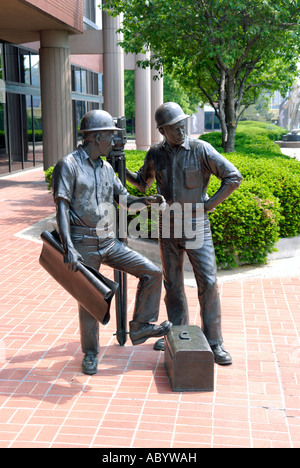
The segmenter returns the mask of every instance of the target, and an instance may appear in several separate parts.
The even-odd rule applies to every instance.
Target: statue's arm
[[[64,262],[70,271],[76,271],[78,268],[78,261],[83,259],[77,251],[74,246],[71,238],[70,229],[70,225],[69,202],[62,198],[57,198],[56,203],[56,217],[58,230],[61,240],[64,253]]]

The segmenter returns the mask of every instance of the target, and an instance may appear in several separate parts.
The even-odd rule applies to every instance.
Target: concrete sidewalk
[[[228,367],[214,366],[215,387],[213,392],[172,392],[164,369],[164,354],[153,350],[153,339],[133,348],[129,340],[123,348],[119,346],[115,337],[115,316],[113,303],[111,322],[101,329],[101,349],[98,375],[84,376],[80,370],[82,356],[79,340],[77,304],[38,264],[41,245],[33,239],[24,237],[24,230],[55,213],[52,198],[47,190],[42,168],[0,178],[1,225],[0,262],[0,447],[67,448],[77,447],[138,448],[196,449],[201,448],[300,448],[300,348],[299,344],[300,306],[300,285],[299,258],[278,261],[260,269],[260,274],[253,273],[255,269],[247,267],[230,274],[220,273],[219,278],[223,317],[223,332],[226,347],[233,356],[233,365]],[[196,288],[186,285],[191,323],[200,325],[199,310]],[[128,277],[128,321],[131,317],[137,283],[134,277]],[[160,320],[167,318],[162,296]],[[112,270],[104,266],[101,273],[113,277]]]

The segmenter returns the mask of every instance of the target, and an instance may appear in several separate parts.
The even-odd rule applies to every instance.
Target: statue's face
[[[164,136],[166,140],[170,147],[177,147],[183,144],[185,139],[185,126],[184,121],[181,121],[173,125],[167,125],[161,128],[161,132]]]
[[[98,133],[99,138],[97,139],[96,140],[99,146],[99,154],[102,156],[108,156],[109,153],[111,149],[114,145],[113,140],[114,133],[111,131],[102,131]]]

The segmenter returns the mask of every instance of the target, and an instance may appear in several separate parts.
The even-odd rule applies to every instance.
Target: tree
[[[164,78],[163,89],[165,102],[171,102],[169,101],[177,102],[181,107],[186,114],[192,114],[197,111],[199,103],[199,98],[193,93],[188,90],[189,89],[184,90],[180,84],[175,78],[168,74],[164,74]]]
[[[156,69],[158,74],[161,69],[175,77],[182,86],[199,97],[203,103],[208,102],[213,107],[221,125],[223,147],[226,152],[233,151],[237,125],[246,108],[255,102],[263,90],[279,90],[284,96],[298,74],[297,65],[300,49],[299,25],[300,21],[300,2],[296,0],[135,0],[106,0],[104,7],[109,14],[116,15],[123,13],[123,40],[121,44],[127,53],[138,53],[144,50],[152,50],[151,59],[141,61],[141,67],[150,66]]]
[[[259,121],[263,122],[272,123],[272,119],[273,115],[270,111],[271,102],[271,98],[268,94],[264,94],[258,98],[255,104],[249,106],[244,112],[241,120],[246,120]]]

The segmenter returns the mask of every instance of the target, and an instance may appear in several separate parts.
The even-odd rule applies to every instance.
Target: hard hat
[[[191,116],[185,114],[182,109],[177,103],[173,102],[167,102],[158,107],[155,113],[155,119],[157,124],[157,128],[175,124],[180,121]]]
[[[113,131],[122,130],[116,127],[113,119],[111,115],[107,112],[103,110],[91,110],[84,115],[81,122],[80,128],[80,132],[102,131],[107,130]]]

